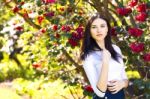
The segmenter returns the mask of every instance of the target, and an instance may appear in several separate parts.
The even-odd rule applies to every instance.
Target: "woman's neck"
[[[105,49],[105,46],[104,41],[96,41],[98,45],[101,49]]]

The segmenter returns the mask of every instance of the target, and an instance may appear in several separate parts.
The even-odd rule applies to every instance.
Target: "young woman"
[[[128,85],[128,79],[125,72],[124,65],[120,48],[112,43],[111,41],[110,28],[111,28],[109,22],[103,17],[98,14],[97,15],[92,17],[88,22],[85,29],[84,36],[81,49],[81,58],[84,62],[83,67],[90,83],[93,89],[95,94],[93,97],[93,99],[124,99],[125,97],[123,89],[127,87]]]

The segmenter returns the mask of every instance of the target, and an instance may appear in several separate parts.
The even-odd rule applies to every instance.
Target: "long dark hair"
[[[81,50],[80,58],[83,60],[87,57],[87,55],[96,50],[96,49],[101,50],[102,50],[98,45],[94,39],[92,37],[90,31],[91,25],[95,19],[100,18],[106,21],[108,29],[108,32],[105,38],[105,48],[111,53],[111,57],[115,60],[119,62],[118,60],[118,56],[121,57],[121,55],[120,55],[116,52],[112,46],[111,36],[110,31],[111,33],[111,27],[108,21],[105,17],[98,14],[94,15],[96,16],[91,17],[89,21],[88,21],[86,26],[85,28],[84,35],[82,43]]]

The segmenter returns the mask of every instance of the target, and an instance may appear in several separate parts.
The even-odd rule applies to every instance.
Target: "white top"
[[[83,65],[83,67],[88,78],[92,88],[93,88],[95,94],[96,94],[100,97],[104,97],[105,93],[104,93],[99,90],[98,90],[96,86],[100,75],[102,64],[102,51],[95,51],[91,53],[85,58]],[[128,79],[126,74],[125,71],[123,60],[122,58],[119,58],[119,62],[118,62],[111,58],[109,64],[108,77],[108,81],[115,80],[119,80]],[[115,45],[112,45],[116,52],[118,52],[122,57],[122,55],[121,51],[119,47]]]

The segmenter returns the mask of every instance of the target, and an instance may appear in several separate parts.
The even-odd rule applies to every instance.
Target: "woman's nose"
[[[101,31],[100,28],[97,28],[97,32],[99,33]]]

